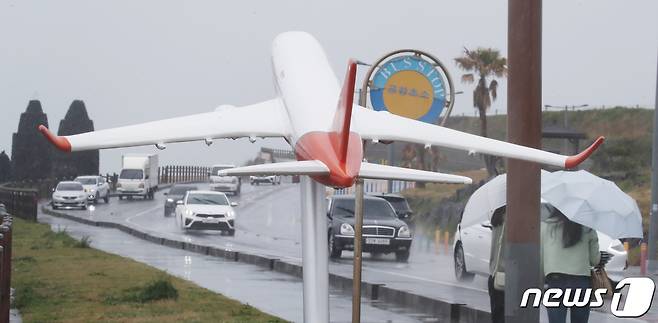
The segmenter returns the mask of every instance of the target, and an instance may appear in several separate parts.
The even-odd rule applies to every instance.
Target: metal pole
[[[360,323],[361,290],[362,257],[362,238],[363,216],[363,204],[364,194],[363,179],[358,178],[356,182],[355,193],[355,236],[354,240],[353,275],[352,316],[352,323]]]
[[[649,272],[654,273],[658,270],[658,220],[658,69],[657,67],[656,88],[656,98],[654,114],[654,127],[653,138],[652,161],[652,202],[650,210],[650,225],[648,247],[648,268]]]
[[[303,306],[304,322],[329,323],[329,317],[328,259],[328,249],[325,186],[314,181],[307,176],[302,176],[301,180],[302,228],[303,285]]]
[[[509,159],[507,181],[507,211],[504,260],[506,274],[505,289],[505,318],[508,323],[526,323],[539,322],[539,309],[531,307],[523,308],[519,306],[523,292],[529,288],[541,288],[539,261],[540,246],[539,242],[540,170],[539,164],[535,163]],[[508,0],[508,134],[510,142],[539,149],[541,145],[541,16],[542,0]]]

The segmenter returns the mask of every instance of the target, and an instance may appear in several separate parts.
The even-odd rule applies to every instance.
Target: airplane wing
[[[60,150],[67,151],[75,151],[149,145],[156,145],[161,148],[168,143],[205,140],[209,144],[215,139],[219,138],[258,137],[290,137],[290,127],[284,110],[278,98],[252,105],[241,107],[221,107],[212,112],[198,114],[97,131],[68,136],[56,136],[43,125],[39,126],[39,131]]]
[[[458,184],[471,184],[472,180],[469,177],[413,169],[384,165],[362,162],[358,177],[368,179],[379,179],[396,180],[413,181]]]
[[[471,134],[398,116],[387,112],[379,112],[359,106],[355,106],[353,111],[352,130],[360,134],[361,139],[387,141],[400,141],[439,146],[498,156],[529,161],[565,168],[573,168],[589,157],[604,140],[604,137],[600,137],[589,147],[577,155],[571,156],[566,156]]]

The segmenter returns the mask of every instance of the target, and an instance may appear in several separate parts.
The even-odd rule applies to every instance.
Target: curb
[[[45,206],[41,206],[41,211],[46,214],[92,226],[117,229],[140,239],[165,246],[189,251],[200,254],[223,258],[234,261],[264,267],[276,272],[302,278],[303,266],[263,255],[227,250],[209,246],[164,238],[140,231],[120,223],[89,220],[51,210]],[[386,287],[385,284],[374,283],[362,281],[362,297],[414,310],[421,313],[441,318],[447,318],[450,323],[473,323],[491,321],[489,312],[468,307],[464,304],[453,303]],[[352,289],[352,278],[329,273],[329,285],[351,295]]]

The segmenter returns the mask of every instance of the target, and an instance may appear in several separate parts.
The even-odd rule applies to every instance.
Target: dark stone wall
[[[11,162],[9,156],[5,153],[4,149],[0,154],[0,183],[9,182],[12,178],[12,167]]]
[[[53,165],[53,175],[57,178],[69,178],[81,175],[95,175],[99,174],[99,150],[89,151],[67,153],[59,151],[55,151]],[[74,100],[71,104],[64,118],[60,122],[58,130],[58,135],[72,135],[92,131],[94,130],[93,122],[89,117],[83,100]]]
[[[47,116],[43,111],[40,101],[32,99],[29,103],[25,112],[21,114],[17,132],[13,134],[12,149],[12,165],[14,180],[34,180],[46,178],[51,175],[52,167],[52,159],[53,149],[49,142],[38,132],[37,127],[42,124],[48,127],[48,121]]]

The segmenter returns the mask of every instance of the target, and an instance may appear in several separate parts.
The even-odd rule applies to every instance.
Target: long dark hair
[[[555,217],[558,221],[562,228],[563,233],[562,236],[563,247],[568,248],[578,243],[582,239],[583,226],[570,220],[561,212],[554,207],[552,214],[551,212],[551,217]]]

